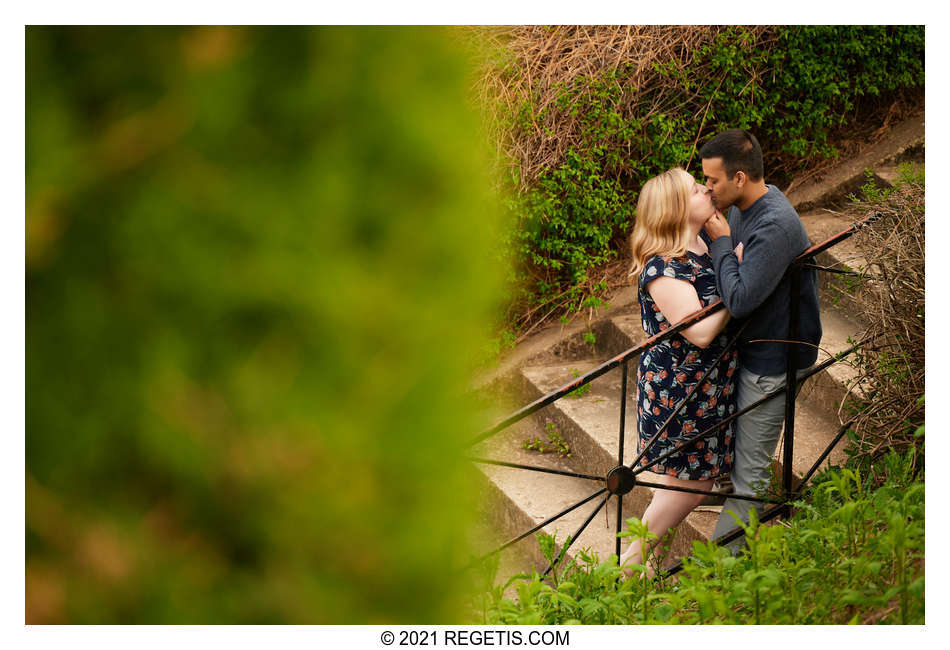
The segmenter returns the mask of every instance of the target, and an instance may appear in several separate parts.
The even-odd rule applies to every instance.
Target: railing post
[[[791,501],[794,437],[795,403],[797,394],[798,346],[797,342],[800,335],[799,321],[801,282],[802,267],[800,262],[793,262],[789,269],[789,291],[790,295],[788,336],[786,346],[787,363],[786,382],[786,396],[783,471],[783,486],[786,500]]]
[[[625,359],[622,366],[621,401],[619,431],[619,443],[618,466],[623,466],[625,432],[625,416],[627,397],[628,367],[628,361]],[[623,520],[622,516],[623,494],[617,494],[617,499],[616,532],[619,536],[623,529]],[[621,552],[621,538],[616,536],[615,548],[619,565]]]
[[[800,299],[803,268],[814,268],[824,271],[833,270],[813,265],[814,256],[849,237],[859,228],[881,216],[875,213],[835,236],[806,250],[795,259],[787,271],[790,286],[789,327],[786,349],[787,359],[785,433],[783,485],[785,502],[763,512],[759,520],[763,522],[790,512],[791,508],[795,402],[798,384],[798,362]],[[623,468],[628,361],[652,346],[724,307],[720,300],[690,315],[672,327],[631,348],[587,373],[513,413],[468,443],[471,447],[618,366],[622,366],[621,412],[618,469]],[[607,492],[608,494],[571,538],[571,543],[579,536],[613,494],[608,488],[611,475],[600,477],[559,470],[473,458],[474,461],[604,482],[608,484],[581,501],[565,509],[471,563],[469,567],[488,557],[505,549]],[[633,470],[642,456],[642,451],[629,466],[634,483],[649,487],[712,495],[716,493],[639,482],[635,477],[655,464],[750,410],[778,396],[781,389],[766,396],[704,431],[698,432],[648,464]],[[874,337],[869,336],[838,355],[811,367],[802,377],[803,382],[863,346]],[[841,428],[836,436],[802,479],[802,484],[808,481],[848,429],[850,422]],[[624,475],[619,473],[617,532],[622,532],[622,503]],[[715,540],[718,545],[724,545],[745,534],[740,527]],[[550,572],[572,544],[567,544],[545,573]],[[738,496],[756,502],[773,503],[777,500]],[[743,330],[743,325],[726,348],[731,349]],[[668,573],[681,571],[682,563],[678,562]],[[621,544],[618,536],[616,548],[619,562]],[[685,399],[676,410],[683,406]]]

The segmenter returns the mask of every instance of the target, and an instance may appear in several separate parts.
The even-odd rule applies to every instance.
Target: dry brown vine
[[[855,243],[869,264],[861,270],[863,280],[854,303],[858,319],[869,325],[866,333],[874,337],[875,344],[858,351],[855,366],[860,372],[853,384],[863,387],[863,397],[853,393],[852,408],[859,409],[852,429],[856,436],[855,447],[861,454],[876,459],[891,449],[904,449],[916,443],[914,432],[924,421],[924,389],[925,295],[924,188],[922,179],[907,179],[883,199],[858,203],[852,209],[857,213],[879,212],[881,218],[855,236]]]

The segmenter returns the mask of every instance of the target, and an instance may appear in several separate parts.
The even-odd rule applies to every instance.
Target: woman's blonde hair
[[[651,258],[656,255],[674,257],[680,257],[686,254],[689,243],[687,223],[691,188],[696,181],[682,168],[674,168],[648,180],[642,187],[637,203],[635,225],[631,235],[632,265],[630,275],[637,278]]]

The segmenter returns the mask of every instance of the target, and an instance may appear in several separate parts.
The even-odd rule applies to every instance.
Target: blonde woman
[[[633,260],[632,276],[638,277],[642,327],[650,337],[718,299],[713,266],[705,242],[698,236],[706,221],[717,213],[709,193],[685,171],[677,167],[647,181],[640,192],[631,243]],[[646,445],[715,360],[724,354],[727,338],[723,331],[731,315],[724,309],[642,352],[637,374],[638,452]],[[639,463],[644,466],[696,432],[707,429],[735,411],[734,377],[738,365],[734,349],[705,380],[683,409],[647,451]],[[730,471],[733,459],[733,432],[731,424],[650,468],[668,486],[709,490],[715,478]],[[670,529],[674,528],[704,499],[703,495],[658,489],[642,518],[657,539],[651,543],[635,538],[621,558],[621,564],[645,564],[642,559]]]

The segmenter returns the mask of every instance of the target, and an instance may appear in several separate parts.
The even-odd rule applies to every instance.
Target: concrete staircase
[[[585,395],[562,398],[474,448],[474,456],[601,477],[618,464],[621,387],[621,375],[619,367],[594,380]],[[610,309],[599,319],[581,326],[548,328],[519,346],[491,377],[482,378],[483,390],[517,395],[519,405],[530,403],[611,358],[641,343],[646,337],[640,327],[636,290],[630,287],[612,297]],[[604,482],[499,466],[477,464],[483,479],[485,532],[479,539],[485,551],[534,527],[555,514],[590,497],[604,486]],[[865,182],[864,169],[872,169],[880,185],[891,184],[896,176],[896,162],[907,158],[922,161],[923,115],[897,126],[880,144],[787,194],[798,210],[812,243],[820,243],[852,224],[834,208]],[[797,400],[793,471],[799,478],[808,470],[840,429],[839,408],[848,390],[854,390],[856,371],[841,361],[806,382]],[[865,324],[853,321],[841,277],[820,272],[823,334],[818,362],[850,347],[849,339],[859,339]],[[603,560],[615,551],[616,497],[612,497],[569,549],[570,556],[588,548]],[[669,562],[690,552],[692,541],[709,539],[721,508],[709,504],[694,511],[678,528]],[[533,534],[502,551],[499,581],[518,571],[529,571],[532,565],[540,572],[547,567]],[[629,361],[624,461],[628,465],[636,454],[636,358]],[[560,541],[573,534],[605,497],[601,495],[542,528]],[[860,268],[867,264],[851,241],[845,241],[820,256],[819,264],[839,268]],[[547,440],[546,431],[553,427],[571,447],[570,458],[522,449],[522,441],[536,437]],[[651,498],[650,489],[640,485],[623,498],[623,518],[640,516]],[[841,464],[845,458],[841,441],[823,464]],[[587,330],[596,334],[596,346],[586,342],[583,335]],[[780,463],[783,442],[775,453]],[[640,475],[647,482],[656,477]]]

